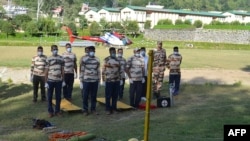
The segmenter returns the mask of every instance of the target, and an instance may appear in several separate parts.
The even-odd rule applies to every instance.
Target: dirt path
[[[191,69],[193,70],[182,69],[182,76],[181,83],[198,84],[212,83],[215,84],[233,84],[241,82],[242,85],[250,85],[250,72],[247,72],[239,70],[232,70],[212,69]],[[18,69],[6,68],[0,67],[0,78],[4,81],[12,80],[14,84],[15,83],[30,83],[29,79],[30,71],[29,69]],[[168,80],[168,70],[167,69],[165,73],[166,75],[165,81],[166,80]],[[80,81],[76,80],[75,82],[77,83]]]

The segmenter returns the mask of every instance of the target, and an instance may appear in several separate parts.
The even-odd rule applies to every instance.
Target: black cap
[[[95,47],[93,46],[89,46],[88,49],[91,50],[95,51]]]
[[[141,47],[140,50],[146,50],[145,47]]]
[[[70,43],[66,43],[65,47],[66,46],[70,46],[71,48],[71,44]]]
[[[172,49],[175,51],[178,51],[178,46],[176,46]]]
[[[113,47],[110,47],[109,49],[109,53],[111,51],[115,51],[117,50]]]

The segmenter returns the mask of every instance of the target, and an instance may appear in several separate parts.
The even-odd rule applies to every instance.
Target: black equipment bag
[[[171,102],[170,97],[159,97],[157,100],[157,107],[161,107],[165,108],[166,107],[170,107],[171,106]]]

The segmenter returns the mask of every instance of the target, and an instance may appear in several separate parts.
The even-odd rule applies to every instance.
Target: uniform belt
[[[44,75],[44,72],[42,72],[34,71],[34,74],[40,75]]]

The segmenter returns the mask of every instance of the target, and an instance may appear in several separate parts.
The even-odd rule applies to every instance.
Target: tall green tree
[[[24,28],[25,32],[26,32],[31,35],[31,34],[36,33],[40,32],[39,31],[37,25],[37,21],[32,21],[28,22]]]
[[[124,31],[124,29],[122,25],[121,26],[121,22],[114,22],[112,23],[111,24],[111,29],[112,29],[121,33],[125,32]]]
[[[137,21],[126,21],[122,24],[124,24],[125,33],[130,33],[128,34],[136,35],[139,31],[139,27]]]
[[[11,23],[7,22],[3,22],[1,26],[1,30],[3,33],[7,33],[6,34],[7,39],[8,38],[10,34],[11,35],[15,34],[15,29]]]
[[[19,29],[23,27],[21,26],[28,22],[32,21],[32,18],[29,16],[25,14],[21,14],[23,15],[17,15],[13,18],[12,23],[12,24],[16,26],[16,29]]]
[[[40,32],[43,32],[47,34],[48,33],[52,33],[57,31],[57,29],[55,25],[55,23],[52,19],[48,18],[42,18],[44,19],[39,19],[38,23],[37,21],[38,29]]]
[[[105,30],[110,29],[111,25],[110,27],[110,22],[109,24],[105,18],[101,18],[99,23],[101,26],[102,30]]]
[[[78,35],[76,26],[74,22],[70,22],[68,25],[69,29],[70,28],[74,35]]]
[[[93,36],[99,36],[101,33],[101,27],[98,23],[94,21],[95,22],[92,22],[89,28],[90,34]]]
[[[88,26],[88,22],[86,18],[84,17],[86,16],[80,16],[79,21],[80,19],[80,29],[86,29]]]

